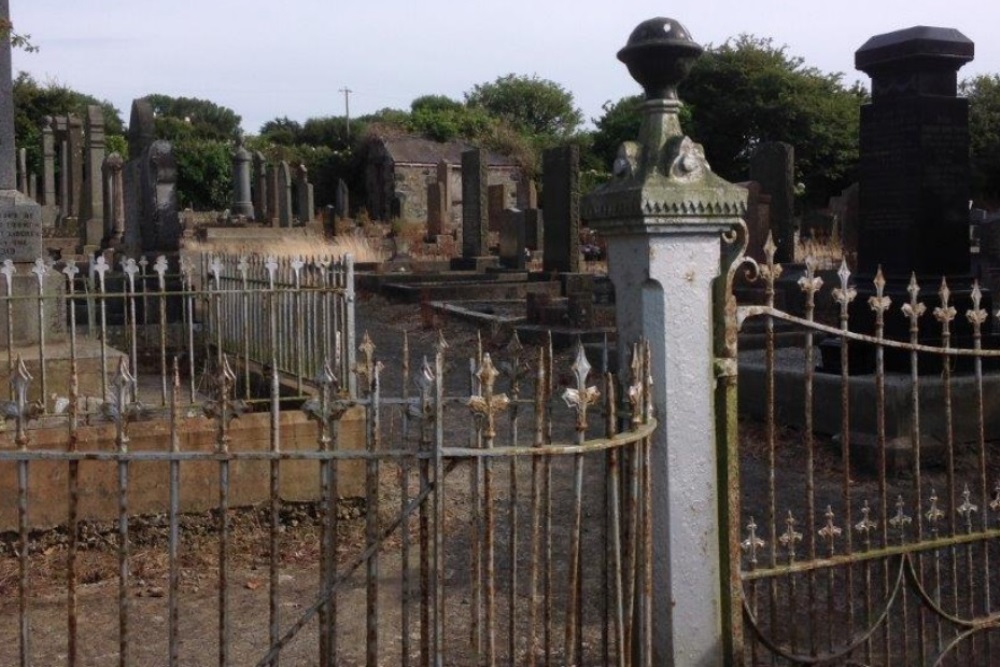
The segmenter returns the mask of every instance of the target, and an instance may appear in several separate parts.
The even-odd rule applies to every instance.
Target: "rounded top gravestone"
[[[677,99],[676,86],[687,76],[693,63],[703,53],[703,48],[692,40],[686,28],[674,19],[659,17],[641,22],[632,32],[626,45],[617,54],[618,59],[627,65],[630,75],[643,87],[647,99]]]

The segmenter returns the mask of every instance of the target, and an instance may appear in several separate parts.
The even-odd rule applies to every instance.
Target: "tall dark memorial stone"
[[[488,159],[486,151],[478,148],[462,152],[462,257],[453,259],[450,267],[459,270],[480,270],[497,265],[497,258],[490,255],[489,245],[488,194]]]
[[[544,231],[543,270],[564,273],[575,273],[580,271],[580,256],[579,245],[580,221],[579,146],[565,146],[545,150],[543,154],[543,178],[542,209],[544,213]]]
[[[970,248],[968,229],[968,207],[970,183],[968,100],[957,96],[957,71],[974,57],[974,44],[957,30],[920,26],[872,37],[855,54],[856,67],[871,77],[872,102],[861,109],[860,142],[860,180],[858,268],[862,274],[872,275],[880,264],[887,277],[908,277],[913,270],[920,276],[934,277],[969,274]]]
[[[963,314],[971,307],[971,277],[968,205],[970,174],[968,101],[957,96],[957,72],[974,57],[974,44],[955,29],[919,26],[871,37],[855,54],[856,67],[871,77],[872,102],[861,108],[857,267],[856,280],[858,295],[851,305],[852,330],[872,334],[876,318],[867,301],[874,293],[873,279],[880,266],[886,283],[884,294],[890,298],[894,309],[911,300],[906,288],[913,273],[921,287],[920,298],[930,312],[941,303],[936,296],[943,277],[951,290],[950,304]],[[909,341],[909,320],[899,315],[885,318],[885,338]],[[919,340],[930,345],[940,344],[941,325],[929,315],[919,319]],[[961,315],[952,321],[952,345],[971,345],[971,326]],[[886,369],[906,372],[910,369],[909,353],[887,349],[885,355]],[[851,361],[855,371],[871,371],[872,362],[852,353]],[[919,363],[922,371],[933,372],[939,368],[939,358],[929,355]],[[988,312],[992,306],[988,293],[982,305]]]

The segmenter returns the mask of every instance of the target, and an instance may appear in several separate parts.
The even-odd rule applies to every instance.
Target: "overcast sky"
[[[640,91],[615,56],[637,22],[662,15],[681,21],[700,44],[720,43],[743,32],[770,37],[824,72],[844,72],[846,82],[867,78],[853,68],[853,53],[869,36],[915,25],[955,27],[976,43],[976,59],[960,71],[961,76],[1000,72],[1000,2],[996,0],[691,0],[676,2],[641,0],[504,0],[500,2],[457,0],[11,0],[12,19],[18,32],[30,34],[39,53],[14,52],[14,71],[27,71],[42,82],[56,82],[109,101],[121,110],[126,123],[132,99],[151,93],[203,98],[230,107],[242,116],[244,129],[253,135],[265,121],[282,116],[297,120],[344,113],[343,87],[349,87],[352,117],[387,107],[408,108],[412,99],[423,94],[444,94],[458,99],[474,85],[508,73],[533,75],[553,80],[571,91],[587,119],[601,115],[601,103]]]

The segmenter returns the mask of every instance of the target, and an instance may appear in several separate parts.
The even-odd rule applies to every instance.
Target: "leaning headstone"
[[[579,152],[577,145],[547,149],[543,154],[543,210],[545,218],[544,233],[543,270],[575,273],[580,271],[580,256],[579,241],[580,219]]]
[[[267,218],[268,202],[267,171],[267,165],[265,157],[261,152],[257,151],[253,155],[254,184],[253,189],[253,197],[252,201],[255,214],[258,220]]]
[[[241,143],[237,148],[232,157],[233,200],[231,211],[233,215],[242,216],[250,220],[254,219],[254,206],[252,201],[251,182],[251,170],[252,156]]]
[[[526,247],[525,238],[524,211],[509,208],[504,211],[503,219],[500,229],[500,266],[507,269],[523,270],[525,266],[525,251]]]
[[[278,218],[280,227],[291,227],[293,218],[292,207],[292,178],[289,164],[285,161],[282,161],[278,164],[277,173]]]
[[[794,231],[794,148],[785,142],[765,142],[760,145],[750,159],[750,180],[760,183],[762,193],[770,196],[770,228],[776,248],[775,257],[776,262],[788,263],[794,260],[795,240]]]
[[[98,248],[106,234],[105,229],[102,167],[105,157],[105,133],[103,113],[100,106],[90,105],[87,111],[85,157],[84,164],[81,209],[81,239],[85,247]]]

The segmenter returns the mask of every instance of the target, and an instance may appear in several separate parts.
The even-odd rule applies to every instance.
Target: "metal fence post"
[[[620,367],[624,367],[629,343],[643,337],[650,342],[655,413],[660,425],[652,438],[652,590],[641,590],[643,597],[652,596],[652,660],[645,655],[641,664],[718,666],[728,659],[724,629],[729,627],[728,548],[721,543],[728,531],[720,526],[720,506],[728,500],[725,451],[719,447],[716,416],[715,288],[720,272],[722,238],[740,226],[746,207],[746,192],[712,174],[701,147],[682,134],[678,114],[681,105],[674,89],[702,51],[679,22],[659,17],[639,24],[618,56],[646,91],[639,141],[623,143],[614,166],[615,178],[584,199],[583,216],[607,239],[609,272],[616,290]]]

